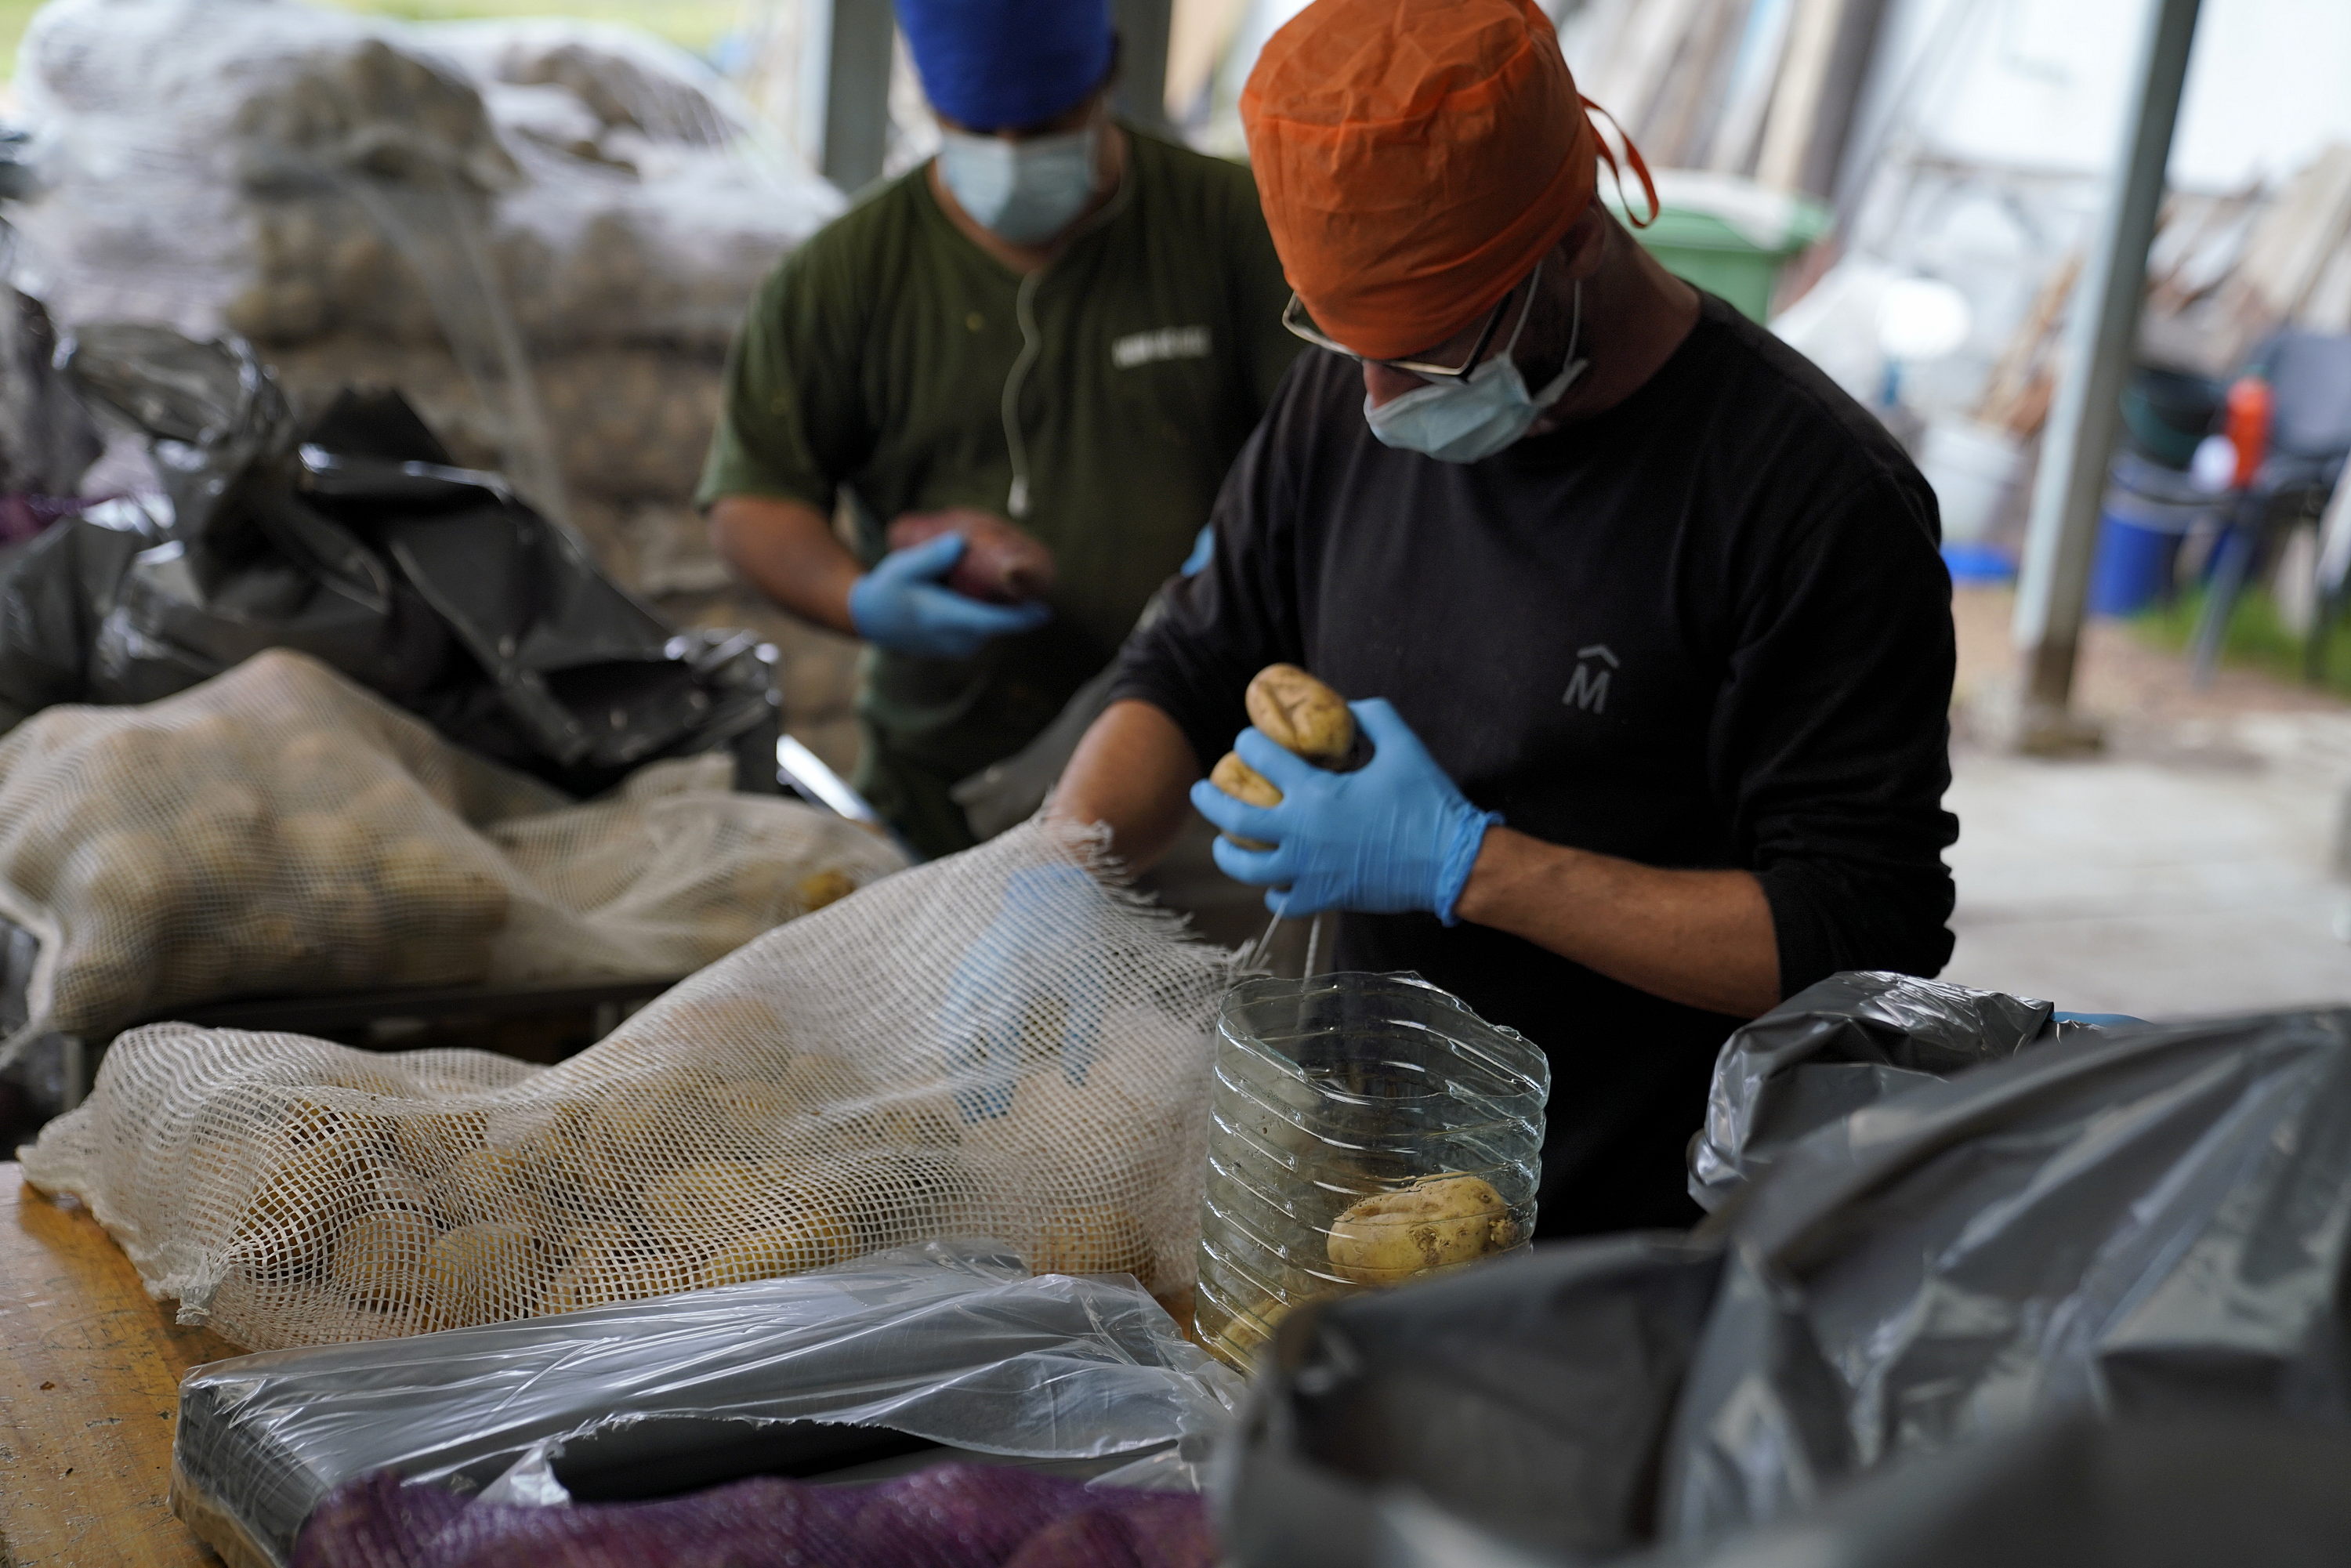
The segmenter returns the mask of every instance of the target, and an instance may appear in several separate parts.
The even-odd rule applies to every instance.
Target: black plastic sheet
[[[576,536],[534,511],[496,476],[461,469],[397,393],[346,394],[304,432],[268,372],[239,342],[196,342],[163,328],[122,324],[83,329],[66,362],[80,394],[143,431],[171,511],[144,538],[81,519],[0,561],[0,669],[24,666],[0,691],[10,722],[47,702],[141,703],[189,687],[270,646],[303,650],[425,718],[453,740],[581,795],[596,793],[646,760],[722,748],[736,751],[740,787],[775,789],[772,653],[745,633],[678,632],[600,573]]]

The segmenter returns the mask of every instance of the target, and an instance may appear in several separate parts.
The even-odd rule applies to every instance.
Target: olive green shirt
[[[859,787],[925,852],[945,853],[972,841],[948,786],[1022,747],[1116,652],[1151,593],[1185,559],[1227,472],[1300,345],[1279,324],[1288,292],[1247,169],[1135,133],[1132,129],[1122,187],[1050,266],[1023,280],[952,226],[920,168],[883,187],[801,246],[761,287],[730,356],[723,415],[696,497],[703,507],[730,494],[787,497],[831,513],[842,490],[852,497],[860,557],[878,561],[886,521],[904,512],[967,505],[1009,517],[1051,549],[1059,568],[1050,623],[1035,632],[996,640],[968,661],[869,651],[858,707],[865,739]],[[1014,500],[1016,461],[1008,423],[1016,425],[1026,470],[1026,514]]]

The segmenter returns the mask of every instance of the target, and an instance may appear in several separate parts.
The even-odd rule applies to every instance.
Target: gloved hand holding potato
[[[1394,708],[1381,698],[1351,704],[1296,666],[1273,665],[1251,683],[1246,704],[1253,723],[1207,779],[1193,785],[1191,801],[1223,834],[1212,850],[1217,865],[1238,881],[1269,889],[1267,907],[1283,917],[1302,917],[1331,908],[1372,913],[1429,912],[1448,925],[1488,829],[1502,820],[1470,804]]]

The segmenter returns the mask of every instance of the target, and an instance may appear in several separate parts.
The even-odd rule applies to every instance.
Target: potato
[[[801,880],[796,891],[802,913],[811,913],[846,897],[857,890],[858,884],[848,873],[835,868],[815,873]]]
[[[961,1118],[951,1099],[936,1094],[916,1095],[901,1094],[863,1113],[860,1120],[871,1127],[877,1142],[892,1149],[945,1148],[956,1146],[962,1142]]]
[[[700,1270],[696,1288],[706,1288],[797,1274],[843,1260],[853,1253],[856,1242],[849,1220],[810,1197],[790,1218],[744,1236],[717,1251]]]
[[[1236,1313],[1217,1334],[1207,1341],[1204,1348],[1245,1375],[1252,1370],[1258,1349],[1269,1341],[1280,1322],[1298,1303],[1267,1297],[1243,1313]]]
[[[577,1311],[605,1304],[683,1292],[695,1288],[696,1270],[690,1259],[675,1251],[644,1241],[624,1238],[576,1249],[541,1292],[537,1311],[542,1314]]]
[[[289,807],[298,812],[323,816],[339,815],[343,805],[379,780],[388,765],[381,755],[341,728],[300,732],[285,742],[278,753],[274,775],[280,782]]]
[[[949,531],[963,534],[968,544],[946,580],[951,589],[968,597],[998,603],[1016,603],[1041,598],[1050,591],[1057,573],[1052,552],[1041,542],[1002,517],[973,508],[958,507],[934,512],[904,514],[888,528],[887,544],[893,551],[919,546]]]
[[[183,873],[182,861],[160,834],[134,830],[119,830],[94,834],[71,853],[57,883],[53,901],[85,928],[94,921],[110,921],[148,931],[160,930],[185,914],[195,890]]]
[[[231,911],[261,892],[275,871],[279,852],[269,821],[267,802],[259,790],[242,785],[217,782],[195,791],[172,825],[172,842],[197,898]]]
[[[1388,1283],[1423,1272],[1464,1263],[1515,1245],[1520,1237],[1499,1194],[1483,1179],[1462,1174],[1426,1176],[1400,1190],[1372,1195],[1349,1207],[1333,1221],[1326,1239],[1327,1257],[1342,1277],[1359,1284]]]
[[[1140,1223],[1124,1207],[1108,1204],[1073,1205],[1052,1216],[1040,1229],[1031,1265],[1035,1274],[1128,1273],[1147,1283],[1153,1273],[1153,1251]]]
[[[726,1083],[713,1099],[732,1130],[756,1137],[778,1132],[781,1124],[799,1114],[799,1099],[782,1085],[757,1081]]]
[[[311,1137],[308,1131],[320,1123],[298,1122],[296,1150],[266,1171],[252,1191],[232,1245],[248,1260],[247,1271],[259,1279],[279,1280],[309,1277],[323,1265],[336,1233],[336,1208],[375,1149],[372,1138],[354,1132],[324,1132]]]
[[[1265,779],[1241,758],[1237,752],[1228,752],[1217,763],[1210,775],[1210,782],[1227,794],[1251,805],[1266,808],[1280,805],[1283,798],[1280,790]],[[1228,834],[1221,835],[1245,850],[1260,851],[1271,848],[1268,843]]]
[[[363,1214],[346,1226],[334,1242],[333,1279],[360,1305],[384,1312],[403,1311],[430,1313],[434,1286],[424,1270],[424,1259],[440,1234],[429,1216],[396,1207]]]
[[[951,1210],[971,1196],[971,1179],[957,1161],[934,1154],[899,1150],[826,1162],[822,1176],[828,1192],[844,1195],[862,1249],[867,1251],[922,1241],[952,1228]]]
[[[134,942],[103,957],[78,958],[57,970],[50,1022],[64,1032],[109,1029],[134,1019],[146,1010],[158,977],[158,960],[152,945]]]
[[[407,1113],[391,1121],[392,1142],[403,1164],[415,1173],[429,1179],[455,1168],[459,1162],[473,1155],[491,1152],[481,1148],[487,1133],[488,1112],[478,1109]],[[511,1156],[509,1151],[495,1151]]]
[[[538,1163],[521,1150],[486,1145],[456,1155],[430,1180],[428,1188],[434,1205],[447,1217],[463,1222],[512,1220],[535,1225],[544,1223]],[[413,1161],[422,1169],[436,1160],[429,1151],[419,1149],[425,1157]],[[420,1134],[410,1134],[402,1146],[413,1147]]]
[[[1353,756],[1356,737],[1353,716],[1340,694],[1295,664],[1277,664],[1261,670],[1246,689],[1245,706],[1252,725],[1287,749],[1319,767],[1344,771]]]
[[[583,1141],[590,1156],[587,1166],[611,1192],[633,1193],[652,1176],[692,1163],[733,1127],[713,1096],[725,1086],[700,1074],[680,1072],[607,1084],[598,1092]]]
[[[536,1306],[552,1271],[529,1227],[508,1220],[457,1226],[433,1241],[424,1253],[422,1268],[443,1322],[453,1324],[493,1322],[528,1314]]]
[[[778,1075],[778,1083],[805,1114],[824,1114],[843,1103],[871,1094],[873,1086],[858,1068],[837,1058],[815,1054],[799,1054],[784,1066]]]
[[[743,1161],[705,1161],[666,1174],[646,1185],[639,1203],[649,1224],[657,1234],[667,1239],[690,1241],[715,1228],[730,1228],[753,1225],[764,1218],[775,1197],[774,1183],[760,1166]]]
[[[362,882],[340,878],[310,886],[298,905],[308,930],[314,962],[309,966],[319,983],[333,989],[362,988],[381,983],[391,958],[381,904]]]
[[[506,925],[510,897],[505,883],[452,847],[434,839],[413,836],[392,842],[372,859],[376,884],[396,915],[412,918],[428,915],[450,937],[486,937]]]

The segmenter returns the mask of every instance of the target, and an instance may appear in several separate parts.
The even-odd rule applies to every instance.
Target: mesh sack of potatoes
[[[370,1338],[534,1315],[802,1271],[931,1237],[998,1238],[1040,1272],[1128,1272],[1163,1294],[1190,1282],[1202,1176],[1209,1027],[1232,957],[1081,870],[1089,843],[1034,822],[967,852],[911,870],[762,936],[674,988],[588,1052],[547,1069],[456,1050],[376,1055],[298,1037],[155,1024],[118,1040],[86,1104],[50,1124],[24,1157],[30,1180],[86,1202],[122,1244],[152,1290],[235,1342],[256,1348]]]
[[[687,758],[643,768],[610,798],[582,805],[452,746],[422,723],[305,655],[268,651],[196,687],[144,706],[47,708],[0,739],[0,914],[34,934],[40,950],[26,996],[28,1018],[0,1055],[45,1032],[100,1033],[163,1009],[234,995],[690,972],[770,927],[903,866],[903,854],[868,831],[792,801],[730,793],[731,758]]]
[[[686,343],[719,354],[754,287],[778,257],[841,209],[840,194],[765,137],[715,71],[646,34],[559,20],[419,26],[288,0],[51,0],[31,22],[18,60],[23,118],[37,135],[46,194],[16,211],[43,284],[65,320],[118,318],[164,321],[202,338],[226,329],[273,345],[340,333],[421,344],[486,330],[468,295],[487,286],[510,329],[539,346]]]

